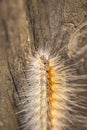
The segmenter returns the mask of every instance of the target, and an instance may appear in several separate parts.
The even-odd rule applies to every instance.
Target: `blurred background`
[[[82,69],[80,70],[79,70],[78,74],[87,74],[87,0],[32,0],[0,0],[0,130],[18,130],[20,121],[19,120],[16,113],[18,108],[17,104],[19,101],[19,91],[24,91],[26,88],[28,84],[22,81],[22,78],[26,78],[26,73],[22,70],[26,70],[26,67],[28,63],[28,57],[31,51],[30,46],[32,44],[36,44],[36,46],[41,43],[45,43],[46,41],[49,45],[51,43],[58,44],[60,48],[65,45],[68,47],[67,52],[68,56],[72,59],[78,60],[76,59],[80,57]],[[87,130],[84,126],[80,127],[75,124],[75,127],[70,129],[73,130]],[[83,94],[87,95],[87,92]],[[65,52],[65,56],[66,58],[66,54]]]

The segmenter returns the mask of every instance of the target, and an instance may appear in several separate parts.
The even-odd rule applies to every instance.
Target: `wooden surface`
[[[18,119],[16,114],[17,102],[16,98],[19,100],[18,94],[18,90],[22,91],[27,87],[27,83],[23,82],[22,78],[26,78],[26,76],[25,72],[28,61],[28,57],[31,50],[30,49],[30,44],[36,44],[36,45],[47,42],[49,45],[51,42],[55,44],[54,45],[58,43],[60,47],[68,43],[71,35],[79,26],[81,24],[87,21],[87,0],[35,0],[0,0],[0,130],[15,130],[19,129],[18,126]],[[86,57],[87,53],[85,52],[83,56],[81,55],[82,62],[83,68],[80,73],[86,73],[86,65],[87,67]],[[80,50],[82,47],[87,45],[87,38],[81,40],[83,44],[79,48]],[[75,127],[74,130],[87,130],[84,127],[80,128]]]

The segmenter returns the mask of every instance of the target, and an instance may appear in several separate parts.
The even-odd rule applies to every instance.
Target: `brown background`
[[[28,60],[28,56],[30,52],[30,44],[31,44],[35,43],[36,45],[41,43],[48,42],[49,45],[52,41],[55,45],[57,42],[61,46],[60,42],[62,45],[67,44],[69,41],[70,36],[75,29],[82,23],[84,23],[87,19],[87,0],[0,0],[0,130],[15,130],[19,129],[18,126],[18,121],[16,113],[16,105],[15,98],[19,95],[17,94],[18,90],[18,88],[21,92],[27,85],[27,83],[22,82],[22,78],[26,76],[25,72],[22,70],[26,69],[26,67]],[[87,63],[85,60],[85,56],[87,53],[81,58],[83,59],[83,63],[84,67]],[[87,128],[79,128],[75,127],[74,130],[87,130]],[[85,45],[87,45],[85,41]],[[85,71],[85,69],[82,70]]]

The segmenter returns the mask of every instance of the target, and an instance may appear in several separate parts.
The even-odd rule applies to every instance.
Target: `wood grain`
[[[16,114],[17,108],[17,100],[20,100],[18,95],[19,91],[23,91],[28,85],[27,83],[23,82],[22,78],[26,78],[26,74],[24,70],[26,70],[26,67],[28,63],[28,57],[31,51],[30,48],[30,44],[38,46],[38,44],[44,44],[46,41],[49,45],[51,42],[54,43],[54,47],[58,42],[60,49],[63,45],[67,45],[72,34],[79,26],[81,24],[87,21],[87,0],[49,0],[51,1],[43,0],[0,0],[0,130],[15,130],[19,129],[18,126],[18,122],[19,124],[18,118]],[[83,69],[80,73],[86,73],[87,71],[86,66],[87,68],[87,63],[85,55],[87,55],[86,51],[83,57],[82,56],[82,61]],[[74,130],[86,130],[87,128],[80,127],[75,124],[75,128],[71,128]],[[83,46],[87,45],[87,39],[82,39],[82,43],[84,42]],[[80,48],[81,50],[81,45]]]

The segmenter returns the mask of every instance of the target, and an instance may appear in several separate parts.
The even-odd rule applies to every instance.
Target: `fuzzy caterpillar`
[[[79,124],[79,125],[83,123],[86,124],[87,120],[87,115],[83,112],[87,110],[87,97],[83,96],[83,92],[87,90],[86,88],[87,84],[83,84],[78,82],[78,81],[85,80],[87,79],[87,75],[79,75],[76,73],[76,69],[77,69],[80,63],[80,61],[76,63],[72,64],[70,64],[70,60],[68,57],[66,60],[62,58],[61,53],[64,49],[59,50],[59,47],[58,49],[56,45],[54,48],[54,45],[44,44],[46,45],[40,45],[35,49],[34,53],[32,52],[29,58],[29,63],[27,75],[27,79],[29,83],[29,88],[22,94],[27,96],[26,97],[23,101],[22,103],[23,105],[23,109],[20,113],[24,114],[23,115],[20,120],[21,120],[22,124],[22,129],[25,130],[71,130],[71,126],[74,127],[74,124]]]

